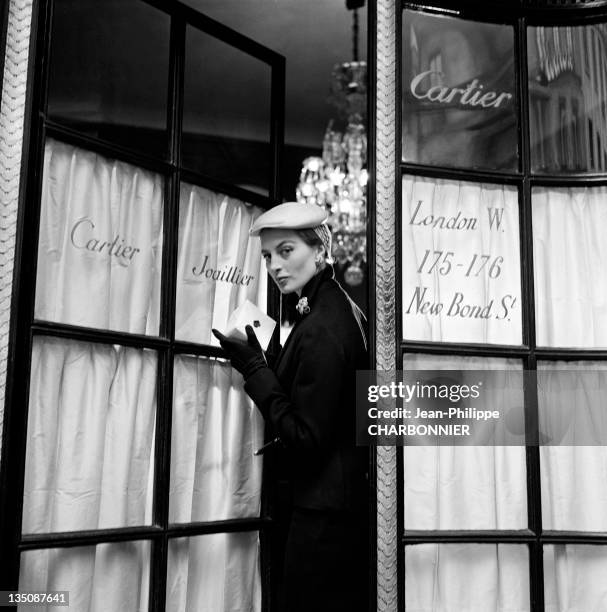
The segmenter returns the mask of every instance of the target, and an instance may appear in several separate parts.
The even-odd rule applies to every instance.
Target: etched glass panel
[[[403,76],[402,155],[404,161],[422,164],[513,171],[518,169],[516,103],[514,69],[514,32],[511,26],[473,22],[450,17],[432,15],[406,9],[403,13]]]
[[[607,172],[607,24],[596,23],[583,26],[551,27],[543,26],[529,27],[527,36],[531,150],[531,166],[533,171],[541,173],[594,172]]]

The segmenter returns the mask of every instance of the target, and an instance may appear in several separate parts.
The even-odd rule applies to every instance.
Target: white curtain
[[[407,340],[519,344],[522,340],[518,204],[516,187],[404,176],[402,184],[402,284],[403,334]]]
[[[501,529],[514,530],[527,528],[526,468],[524,446],[404,446],[404,474],[405,528],[409,530],[494,530]],[[473,357],[449,357],[406,354],[403,366],[403,370],[459,370],[465,378],[466,370],[503,370],[500,374],[506,383],[509,370],[517,371],[512,381],[515,385],[522,380],[518,374],[522,368],[520,360],[488,359]],[[499,410],[503,414],[522,406],[523,389],[514,387],[499,397],[499,405],[477,405],[479,409]],[[450,572],[449,568],[443,564],[440,570]]]
[[[42,192],[35,309],[35,318],[62,323],[142,334],[158,335],[163,215],[163,179],[157,175],[125,163],[106,159],[100,155],[48,139],[45,150]]]
[[[603,546],[575,545],[552,545],[544,547],[544,564],[545,608],[546,612],[603,612],[607,607],[607,583],[605,579],[607,563],[607,547]]]
[[[405,560],[405,608],[407,612],[510,612],[523,612],[530,610],[529,595],[528,550],[525,545],[449,544],[423,544],[406,547]]]
[[[69,609],[79,612],[115,612],[120,611],[147,612],[149,596],[150,554],[150,544],[146,542],[136,542],[106,543],[95,546],[27,551],[21,555],[21,563],[19,588],[23,591],[69,591]],[[60,608],[53,606],[37,606],[35,610],[54,611]],[[18,606],[20,611],[27,612],[33,608],[29,606]]]
[[[154,351],[73,341],[55,338],[36,337],[34,341],[31,374],[23,522],[23,533],[42,533],[142,525],[151,522],[152,463],[156,404],[156,383],[157,357]]]
[[[607,283],[604,276],[607,265],[607,241],[605,237],[607,229],[607,186],[580,188],[537,188],[533,190],[533,228],[536,323],[536,336],[538,346],[590,348],[607,348]]]
[[[538,362],[538,403],[541,428],[551,441],[551,445],[541,447],[542,516],[544,529],[596,532],[607,532],[607,458],[605,433],[607,429],[607,416],[605,391],[607,387],[607,362],[566,362]],[[576,549],[572,549],[572,557]]]
[[[155,351],[37,336],[33,344],[23,519],[24,534],[150,525],[152,520],[156,405],[157,355]],[[143,334],[158,335],[162,246],[163,182],[157,175],[52,140],[46,147],[35,317],[51,321]],[[242,379],[225,362],[178,355],[175,361],[170,502],[171,521],[188,522],[259,516],[262,460],[252,454],[263,442],[262,420],[242,390]],[[222,329],[231,309],[247,298],[265,307],[265,278],[257,240],[248,247],[248,229],[261,210],[194,186],[182,185],[177,288],[179,337],[196,342],[208,342],[211,323]],[[73,609],[89,611],[139,610],[147,607],[150,543],[129,542],[23,553],[20,580],[21,588],[69,590]],[[194,578],[208,585],[203,597],[212,602],[228,587],[217,580],[222,576],[254,603],[242,610],[256,609],[259,601],[257,532],[243,554],[243,540],[220,534],[191,546],[192,560],[180,553],[170,576],[191,590]],[[222,278],[190,279],[186,271],[200,265],[204,253],[207,266],[224,266]],[[190,573],[197,563],[209,576]]]
[[[263,445],[263,419],[250,399],[243,393],[243,378],[225,362],[203,358],[177,356],[175,361],[170,504],[170,521],[179,523],[199,521],[208,521],[259,516],[262,463],[262,458],[254,456],[254,451]]]
[[[169,544],[166,612],[258,612],[261,608],[261,589],[259,565],[259,541],[257,532],[213,534],[189,538],[172,539]]]
[[[248,231],[261,211],[235,199],[184,183],[181,187],[177,281],[176,326],[175,337],[179,340],[218,345],[217,341],[211,333],[211,327],[224,331],[229,315],[236,307],[247,299],[265,309],[267,276],[261,255],[260,240],[249,240]]]

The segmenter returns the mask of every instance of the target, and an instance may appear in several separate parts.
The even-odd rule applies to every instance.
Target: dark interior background
[[[51,61],[51,90],[49,96],[49,115],[103,138],[156,155],[165,152],[169,19],[164,13],[135,0],[62,0],[57,2],[53,22],[53,55]],[[286,93],[285,148],[282,183],[283,200],[293,200],[302,160],[308,155],[320,155],[323,136],[329,119],[338,115],[329,102],[332,69],[335,64],[353,60],[352,15],[344,0],[186,0],[186,4],[284,56],[286,60]],[[231,55],[228,49],[207,37],[187,34],[186,47],[193,62],[186,69],[186,115],[184,121],[184,158],[195,171],[206,172],[199,159],[206,157],[211,173],[221,178],[222,157],[239,167],[238,183],[260,193],[267,193],[268,174],[269,104],[267,97],[268,76],[260,65]],[[366,59],[367,7],[358,10],[360,25],[359,39],[360,59]],[[197,100],[203,101],[212,120],[197,121]],[[100,19],[90,20],[92,6]]]

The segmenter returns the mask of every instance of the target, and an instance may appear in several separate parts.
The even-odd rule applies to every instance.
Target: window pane
[[[520,344],[522,340],[518,204],[516,187],[405,176],[403,180],[402,201],[402,282],[403,334],[405,339],[445,342]]]
[[[187,538],[172,539],[169,543],[167,577],[167,593],[166,608],[167,612],[188,612],[195,610],[218,612],[246,611],[257,612],[261,611],[261,590],[259,566],[259,540],[257,531],[243,533],[223,533]]]
[[[591,24],[586,26],[568,27],[533,27],[528,29],[528,64],[532,170],[536,172],[606,172],[607,168],[607,51],[605,40],[606,24]]]
[[[424,544],[405,547],[405,609],[417,612],[484,612],[496,610],[523,612],[530,610],[529,585],[528,548],[522,545],[436,544]]]
[[[547,445],[541,447],[542,521],[545,529],[578,531],[607,532],[607,444],[605,433],[607,429],[607,414],[605,403],[607,384],[607,362],[560,362],[538,362],[538,405],[541,431],[545,432]]]
[[[177,355],[175,359],[173,405],[170,520],[176,522],[208,521],[259,516],[263,457],[254,456],[254,452],[263,445],[264,425],[260,413],[244,392],[242,376],[226,362],[205,358]]]
[[[607,585],[605,578],[607,571],[607,546],[570,545],[544,545],[544,576],[545,608],[551,612],[567,612],[577,610],[599,610],[603,609],[607,600]]]
[[[514,171],[518,168],[516,106],[514,71],[513,28],[509,26],[481,23],[405,10],[403,16],[403,161],[416,163]]]
[[[411,530],[456,530],[527,529],[527,503],[525,449],[519,446],[404,446],[404,478],[405,528]],[[466,383],[466,370],[503,370],[504,384],[508,384],[508,370],[520,371],[523,367],[520,361],[512,359],[436,356],[417,354],[405,354],[402,370],[460,370]],[[497,404],[485,408],[499,411],[507,419],[510,411],[515,411],[515,422],[521,421],[517,408],[523,405],[523,389],[516,387],[495,397]],[[518,374],[513,379],[518,384],[522,380]]]
[[[117,144],[157,155],[164,155],[167,149],[166,120],[167,112],[170,20],[167,15],[139,0],[102,1],[86,0],[56,0],[53,4],[53,18],[48,107],[50,119],[61,121],[82,132],[111,141]]]
[[[604,272],[607,267],[607,242],[604,237],[607,224],[607,186],[574,188],[535,188],[532,193],[535,295],[536,335],[538,345],[583,348],[607,348],[607,279]]]
[[[185,81],[182,156],[184,165],[206,175],[268,195],[271,176],[270,126],[271,72],[269,65],[238,49],[192,27],[188,27],[186,37]],[[250,104],[251,99],[256,100],[254,105]]]
[[[154,351],[36,336],[33,341],[24,494],[23,533],[45,533],[151,524],[157,359]]]
[[[36,606],[35,609],[53,612],[57,610],[93,610],[101,612],[114,612],[120,610],[144,611],[148,610],[149,588],[150,542],[137,542],[104,543],[94,546],[25,551],[21,556],[19,587],[20,591],[31,591],[44,592],[63,590],[69,591],[69,608],[59,608],[55,606]],[[31,610],[31,606],[20,606],[18,610]]]
[[[225,332],[229,315],[247,299],[266,311],[267,274],[262,260],[260,239],[249,237],[249,229],[262,210],[220,193],[216,193],[203,188],[183,183],[181,187],[180,204],[178,260],[177,278],[176,339],[207,344],[219,345],[211,332],[211,327]]]
[[[35,318],[61,323],[142,334],[158,335],[163,221],[163,179],[159,176],[122,162],[106,159],[96,154],[49,139],[45,148],[38,255]]]

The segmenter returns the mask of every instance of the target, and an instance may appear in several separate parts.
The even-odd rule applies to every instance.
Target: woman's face
[[[317,272],[315,260],[322,251],[321,245],[312,247],[305,243],[302,239],[294,230],[282,229],[263,229],[260,234],[262,254],[264,258],[268,272],[283,294],[296,292],[299,296],[304,286]]]

